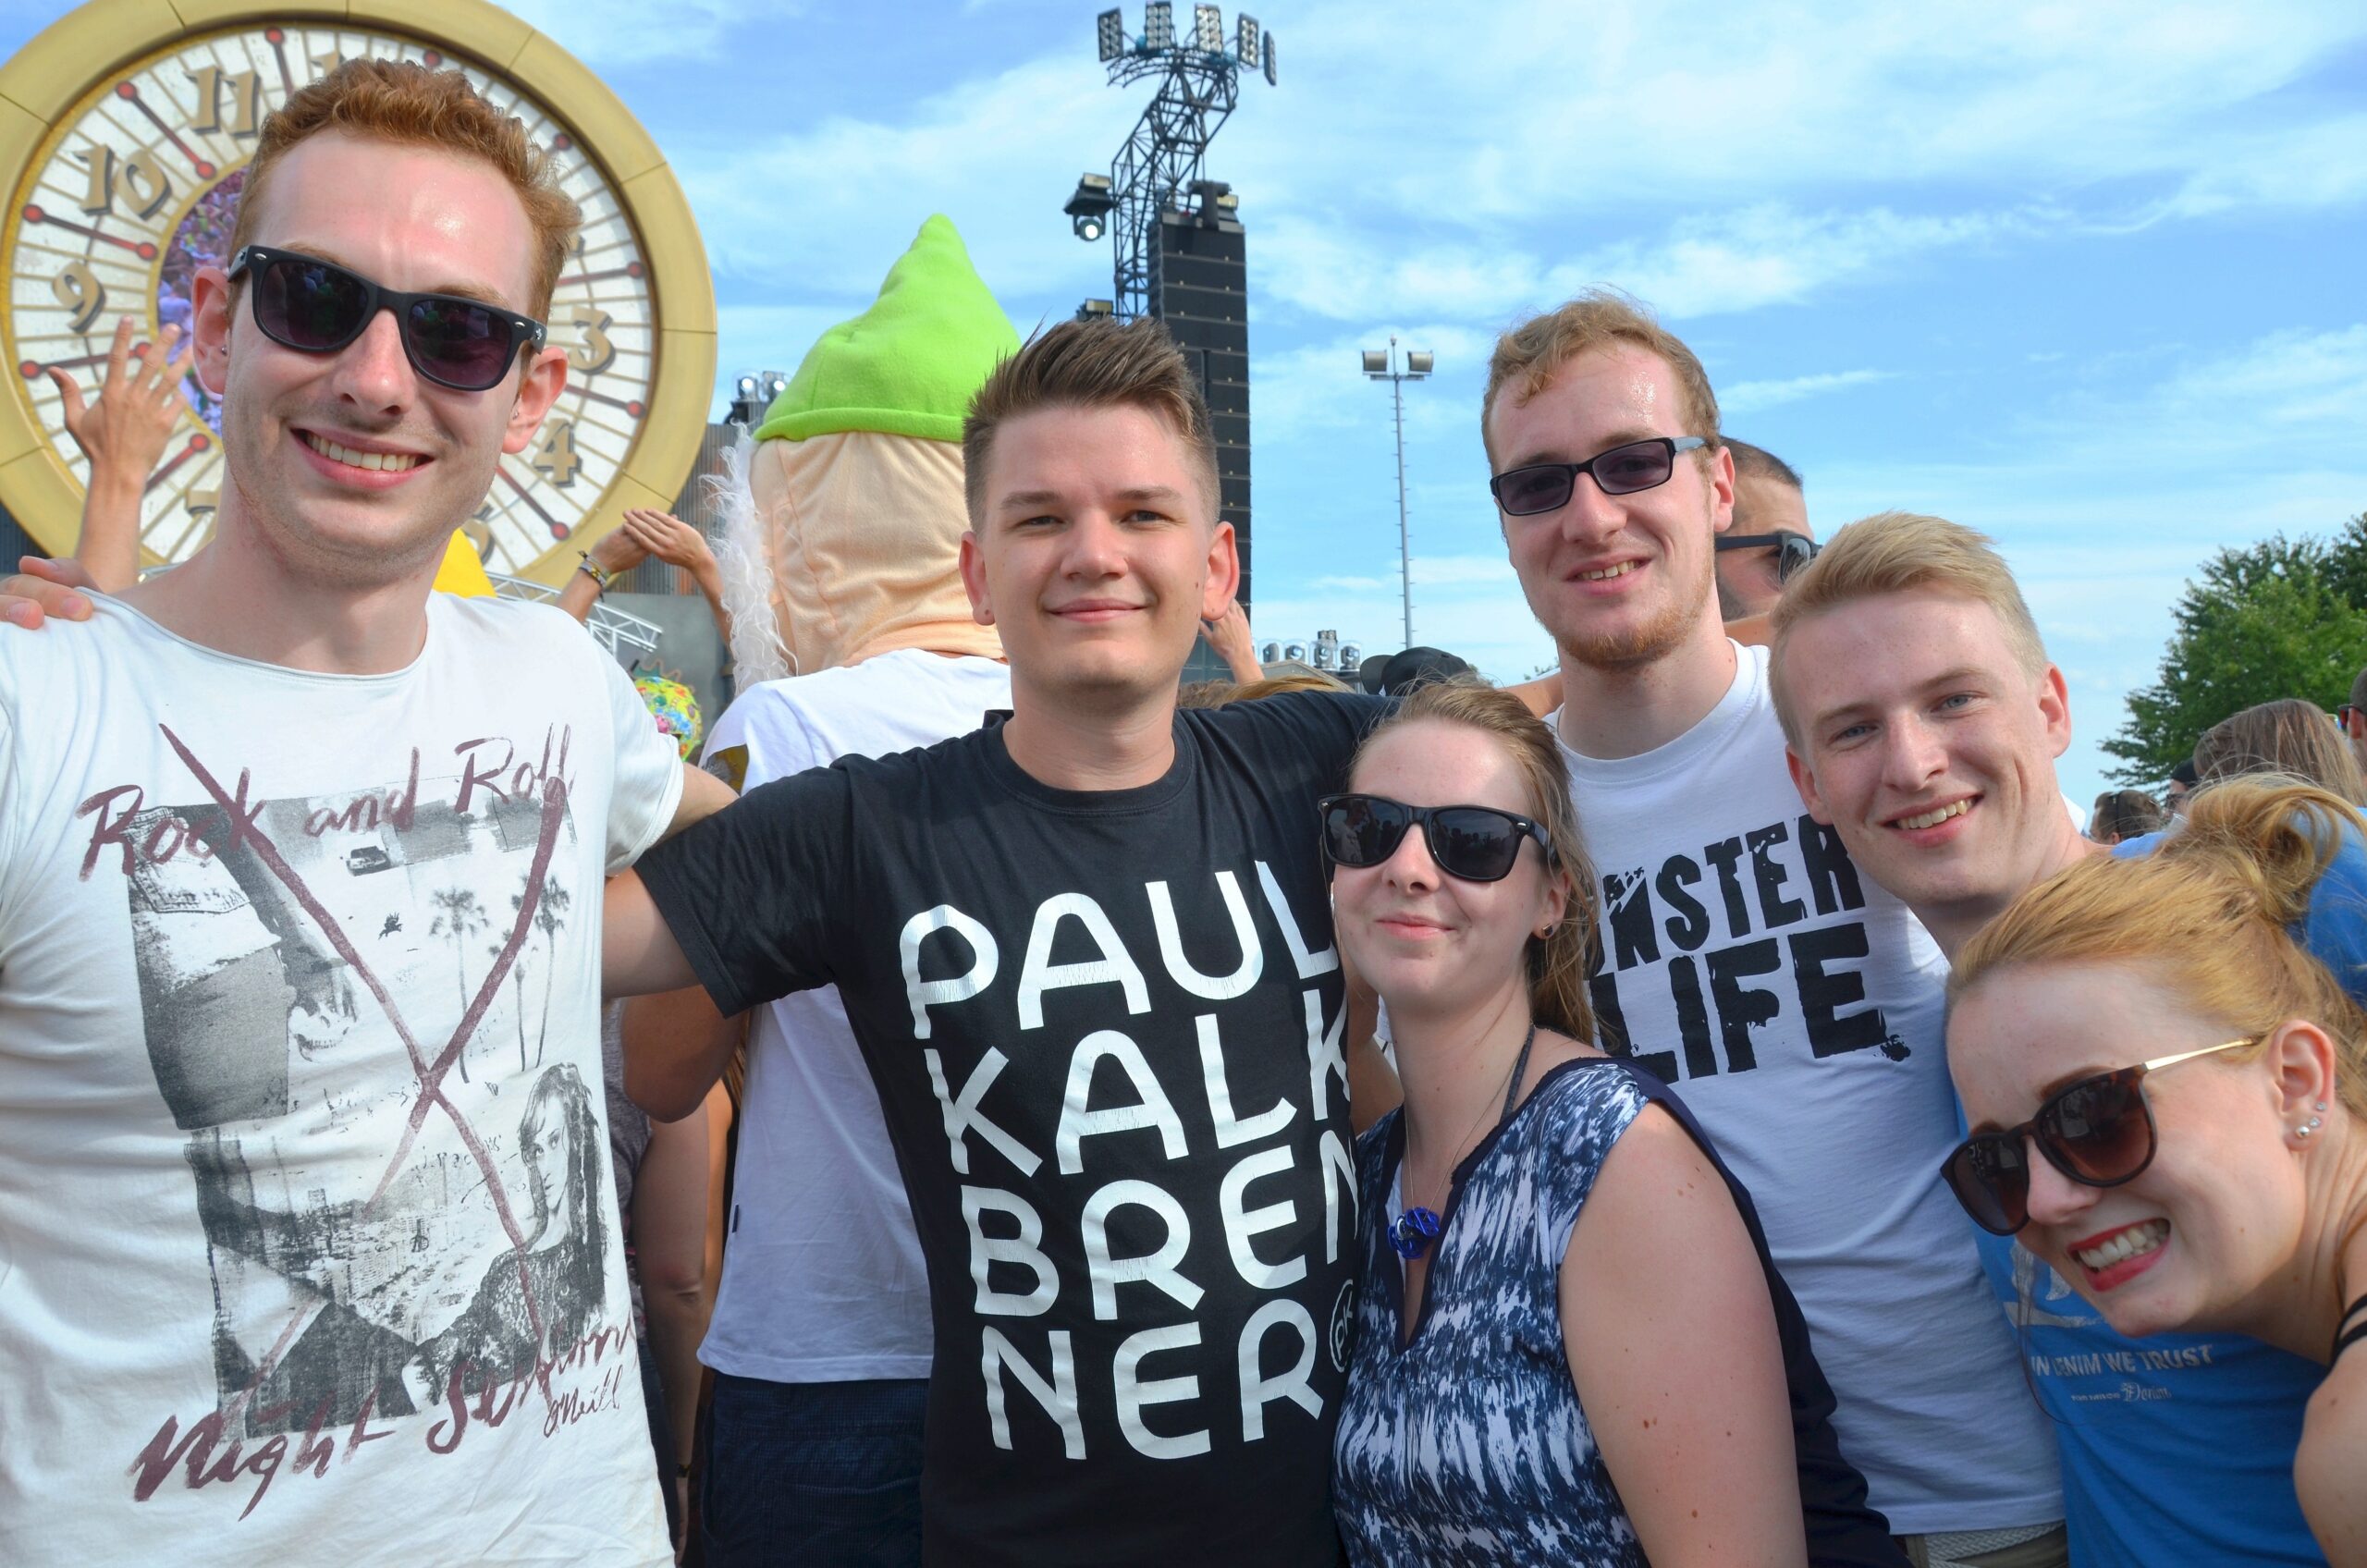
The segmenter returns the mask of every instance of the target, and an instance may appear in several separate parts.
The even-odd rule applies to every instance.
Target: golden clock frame
[[[520,575],[557,585],[577,567],[577,551],[615,528],[628,507],[670,508],[697,456],[711,399],[717,352],[717,320],[711,276],[689,203],[661,153],[629,109],[586,67],[521,19],[483,0],[92,0],[53,23],[0,67],[0,165],[16,211],[41,144],[92,87],[118,69],[193,31],[276,20],[339,20],[421,38],[486,66],[550,107],[602,165],[642,247],[657,318],[646,415],[603,499],[564,540],[534,559]],[[79,532],[83,492],[21,398],[0,395],[0,501],[34,539],[54,551],[69,551]]]

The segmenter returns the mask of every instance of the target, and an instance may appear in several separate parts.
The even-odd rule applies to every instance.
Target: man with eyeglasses
[[[599,910],[604,876],[730,791],[682,765],[612,660],[556,609],[430,594],[450,534],[483,499],[502,453],[524,450],[567,379],[540,323],[579,219],[523,129],[448,70],[365,59],[300,90],[264,123],[234,232],[234,265],[196,275],[195,372],[223,404],[227,474],[212,540],[175,570],[80,609],[90,624],[0,639],[0,1537],[12,1562],[540,1561],[647,1568],[672,1561],[644,1413],[599,1084]]]
[[[1530,606],[1559,646],[1564,704],[1556,715],[1581,823],[1603,878],[1600,962],[1591,987],[1603,1043],[1675,1082],[1759,1206],[1772,1251],[1805,1312],[1835,1392],[1842,1445],[1916,1561],[2036,1568],[2063,1562],[2060,1488],[2048,1426],[2032,1404],[1961,1215],[1936,1171],[1958,1134],[1941,1044],[1943,961],[1907,910],[1859,875],[1838,836],[1800,809],[1768,690],[1766,652],[1727,638],[1712,594],[1713,541],[1731,525],[1735,478],[1708,379],[1691,350],[1623,295],[1588,294],[1510,332],[1496,346],[1483,405],[1483,435],[1509,552]]]
[[[1760,447],[1728,437],[1724,441],[1734,463],[1734,502],[1731,526],[1717,539],[1716,582],[1722,620],[1729,623],[1766,615],[1772,608],[1783,584],[1816,556],[1818,546],[1807,516],[1802,478],[1788,463]]]
[[[2067,692],[2006,564],[1981,533],[1941,519],[1892,512],[1846,525],[1787,589],[1773,616],[1771,675],[1800,796],[1819,822],[1832,824],[1861,873],[1906,903],[1950,956],[2028,889],[2082,859],[2113,851],[2079,835],[2059,810],[2055,762],[2071,737]],[[2239,1334],[2180,1334],[2126,1340],[2010,1235],[1976,1236],[1993,1291],[2027,1351],[2032,1384],[2059,1437],[2071,1554],[2085,1568],[2139,1568],[2170,1562],[2298,1565],[2322,1562],[2300,1509],[2290,1475],[2305,1403],[2323,1369]],[[2347,846],[2299,935],[2356,991],[2367,990],[2357,893],[2367,862]]]

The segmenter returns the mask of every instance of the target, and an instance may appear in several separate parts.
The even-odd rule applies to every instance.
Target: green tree
[[[2222,549],[2187,589],[2174,613],[2174,631],[2155,684],[2129,694],[2128,718],[2119,733],[2103,742],[2103,750],[2122,761],[2112,776],[2121,784],[2151,786],[2166,778],[2210,726],[2250,705],[2284,697],[2303,697],[2331,709],[2347,700],[2352,678],[2367,664],[2367,513],[2350,519],[2332,541],[2278,535],[2245,547]]]

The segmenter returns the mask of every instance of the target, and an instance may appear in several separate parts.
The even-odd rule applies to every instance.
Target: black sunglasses
[[[1658,487],[1673,476],[1675,454],[1704,447],[1704,438],[1690,435],[1677,438],[1657,437],[1612,447],[1581,463],[1536,463],[1492,476],[1489,488],[1507,516],[1529,516],[1558,510],[1570,501],[1577,475],[1590,472],[1602,495],[1625,495]]]
[[[252,311],[257,325],[276,343],[305,353],[336,353],[359,337],[382,309],[394,312],[407,357],[419,374],[441,386],[462,391],[487,391],[503,381],[521,344],[539,349],[546,342],[546,327],[540,322],[475,300],[446,294],[401,292],[386,288],[346,268],[313,256],[251,245],[239,250],[227,272],[231,278],[249,274]]]
[[[1817,557],[1822,546],[1818,541],[1797,533],[1778,532],[1770,533],[1718,536],[1715,545],[1717,552],[1772,546],[1776,550],[1776,578],[1779,584],[1785,583]]]
[[[1484,882],[1502,880],[1514,868],[1523,839],[1534,839],[1550,865],[1553,857],[1547,831],[1534,820],[1493,808],[1476,805],[1417,807],[1371,794],[1345,793],[1318,801],[1322,849],[1332,864],[1355,868],[1380,865],[1394,854],[1409,828],[1418,822],[1431,858],[1441,870],[1464,881]]]
[[[2102,1189],[2124,1184],[2143,1172],[2156,1153],[2156,1129],[2140,1084],[2147,1073],[2200,1057],[2255,1043],[2248,1038],[2159,1059],[2082,1079],[2051,1096],[2030,1121],[2001,1133],[1974,1134],[1958,1146],[1944,1163],[1943,1175],[1964,1208],[1983,1229],[1999,1235],[2014,1234],[2029,1223],[2030,1167],[2024,1141],[2033,1142],[2051,1165],[2074,1182]]]

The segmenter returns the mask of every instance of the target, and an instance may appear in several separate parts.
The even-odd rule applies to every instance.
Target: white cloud
[[[504,0],[504,6],[595,68],[664,60],[711,61],[723,55],[727,34],[735,28],[779,25],[794,18],[804,6],[783,0]]]
[[[1722,412],[1742,413],[1752,412],[1847,388],[1895,379],[1897,373],[1858,368],[1846,372],[1806,374],[1786,379],[1736,382],[1719,390],[1717,399]]]

